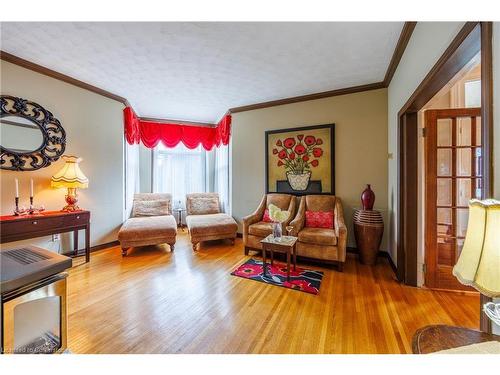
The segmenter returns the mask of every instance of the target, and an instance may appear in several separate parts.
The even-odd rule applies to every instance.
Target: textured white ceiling
[[[214,122],[229,108],[272,100],[382,81],[404,23],[379,22],[371,23],[344,23],[338,22],[316,23],[305,22],[239,23],[166,23],[90,23],[5,23],[1,23],[1,49],[5,51],[127,98],[140,116]]]

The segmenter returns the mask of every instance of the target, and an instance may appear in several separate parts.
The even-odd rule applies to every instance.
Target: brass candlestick
[[[15,207],[14,214],[15,216],[19,216],[19,197],[15,197]]]

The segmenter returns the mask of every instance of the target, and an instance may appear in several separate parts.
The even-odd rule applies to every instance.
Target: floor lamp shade
[[[470,286],[474,288],[486,296],[494,298],[500,297],[500,201],[492,200],[471,200],[469,204],[469,217],[467,230],[463,248],[459,258],[452,272],[462,284]]]

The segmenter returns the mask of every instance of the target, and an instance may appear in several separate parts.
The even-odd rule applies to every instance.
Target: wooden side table
[[[414,354],[424,354],[431,353],[443,350],[451,349],[478,343],[490,341],[500,341],[500,336],[486,333],[466,328],[446,325],[430,325],[419,329],[414,334],[412,342],[412,350]]]
[[[296,269],[296,252],[295,248],[296,242],[299,238],[292,236],[282,236],[280,241],[277,241],[271,233],[265,238],[261,242],[262,246],[263,262],[263,271],[264,277],[266,274],[266,253],[268,250],[271,254],[271,267],[273,264],[274,256],[274,252],[286,253],[287,257],[287,281],[290,281],[290,262],[292,255],[293,257],[294,272]]]
[[[353,219],[355,238],[360,257],[360,261],[364,264],[373,265],[376,261],[384,229],[384,225],[381,213],[379,211],[354,209]]]
[[[182,208],[176,208],[172,210],[177,213],[177,227],[180,228],[183,232],[184,228],[184,224],[182,222],[182,212],[186,211],[186,209]]]

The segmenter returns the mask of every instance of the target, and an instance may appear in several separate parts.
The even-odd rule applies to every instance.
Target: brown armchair
[[[297,255],[302,257],[323,260],[321,261],[335,262],[338,266],[339,271],[342,271],[346,256],[347,230],[344,220],[342,204],[340,198],[334,196],[322,195],[308,195],[302,197],[299,206],[296,217],[289,225],[293,226],[292,235],[299,237],[296,246]],[[334,226],[332,229],[322,228],[315,228],[305,227],[305,211],[334,211]]]
[[[258,207],[254,213],[243,218],[243,240],[245,248],[245,255],[248,255],[249,250],[254,250],[261,251],[262,247],[260,241],[267,236],[272,233],[272,229],[273,223],[264,222],[262,221],[265,210],[271,203],[283,210],[286,210],[290,212],[289,218],[283,223],[283,233],[286,233],[285,228],[294,217],[296,206],[296,200],[295,196],[287,194],[266,194],[263,197]]]

